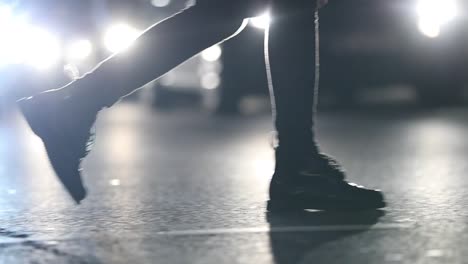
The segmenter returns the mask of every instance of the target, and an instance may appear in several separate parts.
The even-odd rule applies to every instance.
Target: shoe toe
[[[350,200],[354,200],[357,202],[358,206],[361,205],[364,207],[376,208],[380,208],[385,206],[385,199],[383,193],[379,190],[369,189],[359,185],[353,183],[349,183],[345,182],[347,185],[346,189],[346,193],[348,193]]]

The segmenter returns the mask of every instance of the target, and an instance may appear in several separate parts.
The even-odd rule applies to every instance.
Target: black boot
[[[268,211],[285,211],[311,209],[322,210],[367,210],[385,207],[383,194],[377,190],[367,189],[361,186],[345,181],[345,176],[344,172],[338,163],[332,158],[324,154],[319,153],[291,161],[294,157],[285,157],[277,151],[276,159],[277,165],[270,186],[270,197],[267,208]]]
[[[110,107],[124,96],[128,95],[143,85],[159,77],[181,63],[205,49],[235,34],[243,20],[243,14],[233,14],[229,9],[217,10],[209,8],[208,4],[216,4],[214,0],[206,1],[207,6],[201,4],[177,14],[149,28],[136,40],[133,48],[123,53],[115,54],[99,64],[93,71],[63,88],[46,92],[19,102],[20,107],[27,121],[34,133],[42,139],[55,172],[74,199],[78,203],[87,195],[80,177],[80,162],[87,155],[93,136],[92,128],[99,110],[105,107]]]
[[[80,203],[86,196],[86,191],[82,182],[80,165],[81,161],[89,152],[92,144],[93,136],[93,126],[98,112],[100,108],[88,105],[82,100],[78,101],[75,97],[66,96],[66,89],[50,92],[46,92],[38,95],[18,102],[26,120],[34,133],[42,140],[53,168],[57,175],[76,203]]]

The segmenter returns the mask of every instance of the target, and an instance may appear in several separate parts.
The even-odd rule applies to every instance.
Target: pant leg
[[[80,96],[88,98],[88,102],[99,108],[112,105],[122,97],[132,92],[143,85],[161,76],[181,63],[205,49],[234,35],[241,26],[244,18],[250,16],[251,12],[256,11],[258,0],[254,0],[255,8],[248,5],[254,2],[243,0],[238,2],[215,0],[201,0],[198,4],[148,28],[136,41],[130,50],[112,56],[101,63],[91,72],[69,85],[71,89],[61,89],[69,91],[69,96]]]
[[[266,53],[267,69],[274,113],[275,124],[278,138],[277,160],[289,160],[285,163],[293,164],[294,160],[314,153],[318,151],[314,138],[314,122],[315,102],[317,98],[318,74],[318,51],[317,40],[318,18],[316,10],[316,4],[314,0],[273,0],[271,9],[273,19],[266,37]]]

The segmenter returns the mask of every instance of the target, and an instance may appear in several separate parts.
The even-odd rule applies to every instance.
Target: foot
[[[267,211],[285,211],[311,209],[320,210],[368,210],[382,208],[386,206],[383,195],[379,190],[366,189],[362,186],[351,183],[344,180],[345,176],[344,172],[336,161],[330,157],[323,154],[318,154],[308,158],[305,165],[299,166],[295,169],[282,169],[278,165],[270,185],[270,199],[267,205]],[[277,163],[282,161],[277,158]]]
[[[26,120],[32,130],[43,142],[52,166],[62,183],[77,204],[86,197],[86,191],[81,178],[80,170],[80,165],[81,161],[89,152],[93,136],[92,130],[96,117],[98,111],[77,102],[71,97],[65,96],[60,90],[56,91],[42,93],[37,96],[19,101],[20,108],[23,113]]]

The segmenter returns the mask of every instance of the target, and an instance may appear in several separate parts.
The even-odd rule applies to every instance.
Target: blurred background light
[[[201,78],[201,86],[205,89],[211,90],[214,89],[218,88],[221,82],[221,80],[219,74],[212,72],[204,74]]]
[[[61,45],[60,41],[57,37],[50,33],[40,28],[32,27],[26,37],[29,41],[30,44],[25,53],[26,57],[26,63],[41,70],[47,69],[57,64],[61,59]]]
[[[10,7],[4,5],[0,5],[0,23],[1,23],[10,19],[11,19],[12,13],[12,11]]]
[[[428,37],[433,38],[435,38],[439,36],[441,31],[441,27],[439,23],[430,20],[426,20],[420,19],[418,25],[420,32]]]
[[[151,4],[156,7],[164,7],[170,4],[170,0],[151,0]]]
[[[250,25],[256,28],[262,29],[266,29],[269,25],[271,20],[269,13],[265,13],[265,14],[255,17],[249,19]]]
[[[0,64],[6,65],[13,64],[27,64],[40,69],[46,69],[56,64],[61,59],[61,47],[59,39],[49,32],[41,28],[29,24],[25,16],[16,16],[12,13],[11,9],[5,6],[0,6],[0,36],[2,40],[0,42]]]
[[[215,45],[203,51],[201,55],[203,59],[207,61],[212,62],[219,60],[222,54],[222,49],[220,45]]]
[[[123,51],[130,47],[140,34],[139,30],[125,23],[117,23],[119,24],[112,25],[107,31],[104,36],[104,45],[110,52],[114,53],[118,52]]]
[[[416,9],[419,19],[418,26],[421,33],[429,37],[434,38],[439,36],[442,27],[449,22],[456,18],[458,14],[458,8],[456,0],[446,0],[442,1],[438,0],[418,0]]]
[[[121,183],[119,179],[111,179],[109,182],[110,185],[113,186],[119,186]]]
[[[5,65],[12,64],[16,64],[24,62],[26,58],[25,51],[28,45],[30,45],[35,42],[30,43],[28,37],[29,32],[30,34],[30,27],[24,19],[14,18],[10,10],[6,7],[1,7],[2,16],[0,16],[0,63]]]
[[[90,41],[86,39],[82,39],[72,42],[67,48],[66,55],[69,60],[75,61],[79,60],[83,60],[87,58],[91,55],[93,48],[91,41]]]

